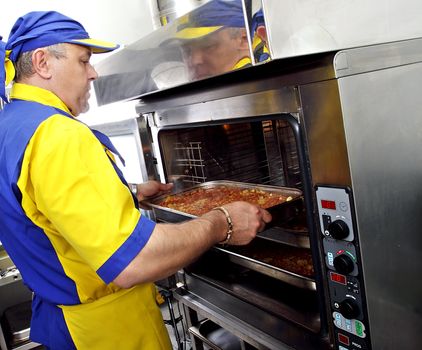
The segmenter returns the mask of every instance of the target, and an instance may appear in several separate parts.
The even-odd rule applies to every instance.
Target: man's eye
[[[192,51],[191,48],[187,47],[182,47],[182,53],[186,55],[189,55],[191,52]]]
[[[205,45],[204,50],[209,50],[207,51],[213,50],[215,49],[217,45],[215,44],[210,44],[206,46]]]

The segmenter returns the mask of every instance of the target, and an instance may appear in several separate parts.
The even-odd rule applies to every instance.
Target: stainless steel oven
[[[421,244],[419,231],[422,226],[420,180],[422,115],[418,95],[422,78],[422,39],[411,40],[271,61],[263,65],[145,95],[137,106],[139,128],[149,177],[175,182],[177,191],[212,181],[231,181],[266,186],[294,188],[304,193],[299,203],[288,217],[277,220],[247,247],[215,247],[178,274],[176,283],[172,286],[176,299],[185,306],[196,348],[207,347],[206,343],[198,340],[197,327],[203,317],[230,332],[250,347],[260,349],[416,349],[421,340],[421,281],[419,277]],[[307,256],[313,269],[306,271],[278,267],[279,259],[294,255],[293,264]],[[153,211],[158,221],[176,221],[185,219]]]
[[[339,0],[334,4],[330,1],[226,0],[226,5],[241,3],[239,10],[244,18],[251,67],[213,74],[208,78],[196,78],[189,69],[183,43],[177,39],[178,30],[190,23],[189,18],[196,18],[192,12],[157,30],[96,65],[100,78],[94,82],[99,104],[137,98],[137,124],[139,131],[142,177],[175,182],[175,191],[188,191],[193,188],[219,183],[232,183],[259,188],[267,187],[298,190],[301,195],[288,210],[274,214],[274,220],[248,247],[215,247],[171,278],[157,283],[170,290],[185,310],[194,349],[231,349],[216,341],[215,334],[223,330],[243,349],[302,349],[371,350],[419,349],[422,342],[421,263],[421,216],[422,112],[420,97],[422,74],[422,32],[419,17],[422,5],[418,0],[391,1],[381,6],[376,2]],[[158,221],[175,222],[191,218],[160,208],[146,212]],[[224,0],[209,0],[203,9]]]

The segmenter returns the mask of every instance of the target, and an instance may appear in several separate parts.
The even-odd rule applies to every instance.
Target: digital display
[[[330,279],[334,282],[339,283],[345,285],[347,284],[347,281],[345,276],[343,275],[332,272],[330,272]]]
[[[336,209],[336,205],[335,201],[327,200],[321,200],[321,204],[322,208],[327,209],[337,210]]]

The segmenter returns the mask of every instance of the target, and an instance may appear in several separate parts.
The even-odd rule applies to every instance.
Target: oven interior
[[[273,216],[273,223],[250,244],[245,247],[217,246],[206,253],[197,261],[184,270],[189,280],[199,279],[278,317],[288,320],[315,333],[321,332],[321,320],[313,267],[317,259],[312,256],[305,205],[302,197],[293,202],[287,216],[283,216],[282,221]],[[225,180],[262,185],[293,188],[303,190],[304,179],[301,169],[298,144],[297,121],[290,113],[270,117],[225,121],[224,123],[201,125],[189,124],[160,130],[158,136],[161,158],[167,181],[175,183],[175,192],[209,181]],[[286,255],[290,255],[290,262],[301,264],[301,257],[306,256],[305,262],[297,270],[279,266],[277,261]],[[301,275],[304,265],[308,269]]]
[[[177,185],[185,187],[207,181],[218,180],[228,180],[251,183],[301,188],[301,179],[294,134],[289,122],[284,119],[256,121],[244,123],[230,123],[214,125],[209,125],[205,127],[185,127],[176,129],[160,131],[160,146],[163,157],[165,171],[168,179],[176,181]]]

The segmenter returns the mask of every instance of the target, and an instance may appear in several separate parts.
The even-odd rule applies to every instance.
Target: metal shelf
[[[0,316],[2,315],[6,308],[32,299],[32,292],[23,284],[21,274],[3,248],[0,243]],[[4,335],[2,328],[0,324],[0,350],[27,350],[36,348],[40,346],[40,344],[30,341],[29,340],[12,347],[8,347]]]

